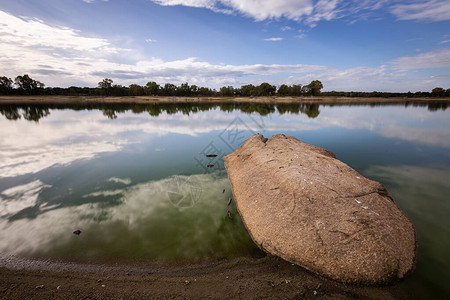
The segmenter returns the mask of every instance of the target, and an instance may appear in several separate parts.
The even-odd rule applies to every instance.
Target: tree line
[[[450,89],[445,89],[438,87],[434,88],[431,92],[400,93],[378,92],[346,92],[340,91],[322,92],[323,84],[318,80],[314,80],[310,83],[306,85],[297,84],[289,85],[283,84],[278,87],[265,82],[258,85],[249,84],[236,88],[232,86],[224,86],[217,90],[206,87],[202,87],[195,85],[190,85],[186,82],[178,86],[170,83],[160,85],[153,81],[149,82],[143,86],[137,84],[133,84],[126,86],[115,84],[112,79],[106,78],[99,82],[97,87],[93,88],[89,87],[80,87],[72,86],[67,88],[53,87],[45,87],[45,83],[32,79],[29,75],[25,74],[22,76],[18,76],[13,80],[5,76],[0,76],[0,95],[57,95],[90,96],[172,96],[195,97],[234,97],[279,96],[318,96],[349,97],[406,97],[410,98],[419,97],[450,97]]]

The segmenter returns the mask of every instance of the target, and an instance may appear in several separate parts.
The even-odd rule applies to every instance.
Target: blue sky
[[[140,0],[0,0],[0,76],[14,77],[25,73],[49,86],[94,86],[105,77],[112,78],[115,84],[128,85],[132,83],[144,84],[150,81],[179,84],[184,82],[216,88],[226,85],[240,86],[244,84],[267,82],[274,84],[306,84],[315,79],[321,80],[325,90],[368,91],[429,91],[435,87],[450,88],[450,1],[446,0],[353,0],[347,1],[337,0]]]

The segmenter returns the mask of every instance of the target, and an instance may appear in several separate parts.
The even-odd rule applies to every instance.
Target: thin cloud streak
[[[155,3],[164,6],[173,6],[180,5],[199,8],[205,8],[217,12],[232,14],[241,14],[259,21],[270,19],[279,19],[283,18],[304,23],[313,27],[320,21],[324,20],[327,21],[349,17],[354,18],[353,23],[359,19],[366,19],[371,17],[376,17],[375,12],[380,11],[387,10],[394,15],[400,20],[416,20],[439,21],[450,20],[450,3],[446,0],[431,0],[405,4],[400,1],[378,0],[340,1],[341,0],[320,0],[316,1],[308,0],[280,0],[276,1],[268,0],[257,1],[249,0],[151,0]]]
[[[267,38],[263,40],[265,41],[281,41],[284,39],[280,37],[274,37],[272,38]]]
[[[423,1],[418,3],[402,4],[393,6],[391,12],[396,15],[398,19],[403,20],[410,20],[433,21],[443,21],[450,20],[450,2],[447,0],[432,0],[430,1]]]

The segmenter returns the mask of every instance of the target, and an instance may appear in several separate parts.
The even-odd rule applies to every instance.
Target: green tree
[[[191,90],[189,85],[187,82],[182,84],[178,87],[177,86],[176,92],[178,96],[190,96],[191,94]]]
[[[152,81],[153,82],[148,82],[146,85],[147,95],[151,96],[155,96],[159,94],[161,88],[156,82]]]
[[[262,83],[256,87],[256,95],[259,96],[271,96],[275,94],[276,90],[276,86],[270,84],[266,82]]]
[[[224,86],[222,87],[221,87],[219,91],[220,95],[221,96],[230,97],[234,96],[234,90],[232,86]]]
[[[303,86],[301,87],[301,91],[300,94],[303,95],[310,95],[311,93],[311,91],[308,85]]]
[[[309,93],[314,96],[319,96],[321,94],[321,90],[323,87],[322,82],[318,80],[314,80],[307,86],[309,90]]]
[[[301,96],[302,94],[302,86],[300,84],[296,85],[294,84],[290,89],[290,95],[293,96]]]
[[[129,95],[134,96],[141,96],[145,94],[144,88],[141,86],[137,84],[131,84],[128,89],[129,93]]]
[[[103,95],[110,95],[111,93],[113,80],[108,78],[104,78],[101,82],[98,83],[98,87],[100,88]]]
[[[113,80],[108,78],[103,79],[101,82],[98,83],[98,87],[104,89],[110,89],[112,86]]]
[[[19,90],[29,94],[35,93],[39,91],[42,91],[45,85],[42,82],[34,80],[26,74],[22,75],[24,76],[17,76],[15,79],[15,83],[18,87]]]
[[[190,88],[191,92],[191,96],[197,96],[199,92],[199,90],[198,86],[194,85],[193,84]]]
[[[249,85],[245,85],[241,86],[241,95],[245,97],[251,96],[255,96],[256,92],[255,86],[251,84],[247,84]]]
[[[174,84],[168,83],[167,82],[164,86],[163,91],[164,95],[169,96],[175,96],[176,94],[177,88]]]
[[[108,91],[108,95],[119,96],[125,96],[129,95],[129,90],[125,87],[121,85],[113,85],[110,89],[106,90]]]
[[[435,97],[443,97],[445,94],[445,90],[443,88],[437,87],[432,90],[431,95]]]
[[[9,94],[12,90],[13,81],[9,78],[5,76],[1,76],[3,77],[0,77],[0,94]]]
[[[210,89],[206,87],[200,87],[198,90],[199,97],[200,96],[211,96],[213,95],[213,91]]]
[[[281,96],[285,96],[289,95],[289,88],[286,84],[282,84],[278,89],[277,93]]]

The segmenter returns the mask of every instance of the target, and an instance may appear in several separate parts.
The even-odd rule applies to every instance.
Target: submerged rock
[[[327,150],[301,142],[294,137],[277,134],[268,139],[257,133],[245,141],[243,146],[224,158],[236,205],[244,223],[256,244],[264,250],[316,273],[339,281],[370,284],[385,283],[403,277],[414,268],[416,252],[416,235],[412,224],[396,205],[384,186],[377,182],[367,179],[344,163],[336,159],[334,154]]]

